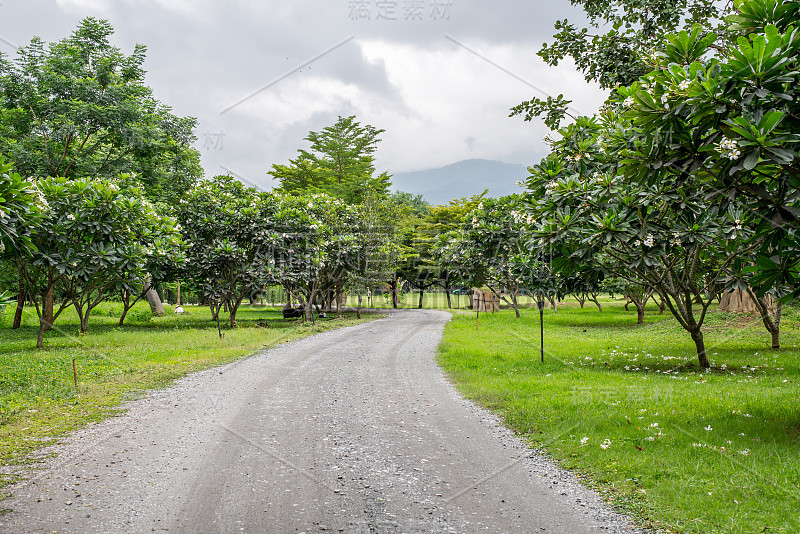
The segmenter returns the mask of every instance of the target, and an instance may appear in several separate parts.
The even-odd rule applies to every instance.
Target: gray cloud
[[[569,66],[546,70],[534,54],[542,42],[550,39],[553,23],[560,18],[583,19],[568,2],[451,0],[448,13],[433,13],[433,0],[423,0],[421,12],[406,12],[412,0],[396,0],[396,21],[378,17],[377,1],[327,0],[260,1],[166,0],[3,0],[0,10],[0,51],[12,55],[10,43],[25,44],[36,34],[50,42],[68,35],[85,15],[108,18],[116,29],[115,43],[128,53],[137,42],[148,46],[147,79],[159,99],[180,114],[199,118],[198,143],[208,175],[219,174],[224,166],[265,187],[271,186],[266,173],[273,163],[283,163],[294,156],[308,132],[333,123],[338,115],[357,115],[361,121],[387,130],[378,153],[378,166],[392,172],[426,168],[474,157],[530,164],[545,151],[543,126],[507,118],[508,108],[536,93],[529,87],[444,38],[452,36],[523,79],[554,94],[565,92],[583,112],[591,112],[604,96],[594,87],[585,85]],[[348,38],[354,38],[224,115],[223,110]],[[359,19],[352,7],[367,6],[370,19]],[[448,2],[437,0],[442,9]]]

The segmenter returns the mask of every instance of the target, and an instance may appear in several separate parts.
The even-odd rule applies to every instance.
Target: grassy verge
[[[625,312],[620,303],[613,303],[600,313],[595,308],[567,305],[556,313],[545,311],[545,364],[539,362],[539,319],[536,311],[528,309],[518,321],[510,311],[481,316],[477,332],[474,313],[458,312],[446,328],[439,361],[465,395],[501,414],[506,424],[565,467],[576,471],[611,503],[643,524],[678,532],[800,532],[800,349],[800,314],[790,309],[782,324],[782,350],[770,350],[768,333],[754,317],[715,312],[710,316],[705,340],[713,368],[708,373],[697,366],[693,341],[670,316],[649,309],[645,324],[637,327],[635,313]]]
[[[0,479],[0,487],[15,479],[13,466],[31,461],[33,451],[51,443],[64,434],[89,422],[100,420],[114,413],[120,403],[145,390],[163,386],[187,373],[222,364],[250,355],[256,350],[327,330],[351,325],[369,320],[369,315],[360,321],[351,316],[318,320],[314,326],[294,320],[284,320],[278,308],[242,306],[237,316],[238,329],[230,330],[223,325],[224,338],[220,339],[208,308],[187,306],[188,316],[168,313],[166,317],[152,318],[147,304],[136,305],[122,328],[117,325],[122,306],[106,302],[92,315],[89,334],[80,336],[77,315],[66,313],[57,321],[56,330],[46,333],[44,350],[36,350],[35,345],[38,320],[32,310],[26,310],[22,328],[15,331],[7,327],[11,310],[7,310],[0,333],[0,466],[4,466]],[[74,387],[73,357],[78,371],[78,391]]]

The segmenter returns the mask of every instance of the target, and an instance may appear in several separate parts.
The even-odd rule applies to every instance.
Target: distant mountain
[[[523,191],[515,183],[529,175],[526,165],[503,163],[505,162],[479,159],[472,159],[458,162],[444,167],[396,174],[392,177],[393,189],[415,194],[422,194],[427,201],[435,205],[445,204],[454,199],[479,194],[488,188],[489,196],[496,197]]]

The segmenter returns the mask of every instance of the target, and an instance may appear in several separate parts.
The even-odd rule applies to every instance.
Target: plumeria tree
[[[0,155],[0,260],[4,259],[12,264],[23,260],[28,254],[32,247],[31,234],[37,222],[36,217],[37,211],[33,209],[35,197],[33,186],[17,173],[12,170],[13,166],[5,161],[4,157]],[[17,312],[14,318],[14,327],[18,328],[20,324],[25,301],[24,278],[19,274],[19,290],[17,296]]]
[[[520,315],[517,299],[521,286],[520,280],[512,268],[512,258],[521,251],[522,241],[515,219],[514,213],[519,205],[520,200],[518,196],[513,195],[496,199],[486,198],[468,216],[463,231],[462,246],[464,250],[461,255],[463,276],[475,286],[486,285],[497,296],[512,306],[518,318]],[[511,300],[501,293],[505,291]]]
[[[273,195],[259,192],[228,176],[217,176],[211,179],[202,180],[181,199],[177,211],[183,233],[189,245],[187,256],[187,274],[202,283],[214,318],[218,319],[220,311],[223,307],[229,312],[229,324],[232,329],[236,326],[236,313],[244,299],[257,292],[266,284],[277,282],[272,276],[267,263],[274,253],[275,241],[275,214],[280,208],[278,199]]]
[[[40,225],[32,238],[35,249],[29,258],[19,263],[27,291],[34,302],[40,322],[37,346],[42,348],[44,333],[51,328],[60,314],[70,306],[74,306],[79,316],[81,332],[87,332],[91,311],[123,282],[141,279],[148,257],[156,252],[147,248],[177,243],[180,237],[174,220],[159,215],[138,189],[121,188],[112,180],[51,178],[37,181],[35,185],[37,193],[37,210],[41,213]],[[145,244],[156,234],[162,237],[155,244]],[[56,297],[61,297],[59,304],[55,304]]]
[[[652,71],[632,86],[620,90],[637,143],[646,149],[630,153],[625,172],[644,182],[656,180],[665,172],[692,177],[702,183],[710,199],[733,214],[733,233],[748,233],[748,244],[755,250],[725,278],[751,293],[773,338],[773,346],[777,346],[781,304],[769,307],[764,296],[769,293],[779,298],[790,293],[800,294],[799,247],[800,204],[796,192],[800,183],[797,149],[800,144],[800,110],[797,106],[798,58],[800,34],[793,26],[798,10],[797,3],[768,0],[736,1],[736,13],[729,18],[731,32],[741,33],[727,49],[714,46],[714,34],[704,35],[699,27],[667,37],[664,47],[650,56]]]
[[[34,190],[31,184],[13,170],[13,165],[6,162],[4,157],[0,155],[0,255],[14,251],[25,252],[31,248],[31,231],[35,223],[34,213],[32,209],[35,197]]]
[[[627,167],[632,158],[648,150],[626,118],[625,105],[607,106],[601,121],[593,119],[583,119],[560,131],[562,138],[552,142],[554,154],[533,171],[528,183],[533,201],[531,207],[539,221],[533,236],[557,249],[565,259],[559,267],[568,270],[570,266],[592,264],[634,284],[652,288],[660,294],[669,309],[694,340],[700,365],[709,367],[702,334],[702,327],[709,307],[721,289],[718,283],[732,265],[732,259],[746,250],[740,235],[736,234],[735,212],[732,207],[722,208],[710,202],[708,189],[690,174],[673,173],[670,167],[660,166],[661,172],[645,179]]]
[[[367,196],[364,202],[357,207],[355,236],[358,249],[353,261],[347,269],[346,287],[350,290],[355,291],[358,297],[357,316],[360,317],[363,294],[381,286],[396,272],[401,255],[401,250],[397,236],[398,228],[396,221],[400,215],[399,208],[395,203],[386,201],[376,194]]]
[[[313,320],[313,306],[319,294],[325,287],[323,279],[330,260],[328,253],[332,248],[326,246],[331,240],[331,229],[325,222],[324,212],[328,209],[330,203],[344,205],[341,201],[322,195],[300,196],[285,195],[280,197],[274,217],[276,231],[273,237],[271,255],[268,261],[270,275],[284,286],[288,294],[300,295],[304,303],[306,320]]]

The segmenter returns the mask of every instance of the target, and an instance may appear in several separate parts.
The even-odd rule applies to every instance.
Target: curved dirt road
[[[249,532],[561,532],[565,533],[636,532],[625,520],[603,509],[594,495],[523,446],[486,413],[458,397],[434,363],[435,350],[449,313],[422,310],[394,312],[388,318],[287,344],[225,367],[194,374],[170,388],[129,404],[127,414],[78,432],[56,449],[60,454],[43,472],[12,489],[13,496],[1,505],[14,511],[0,517],[0,532]]]

